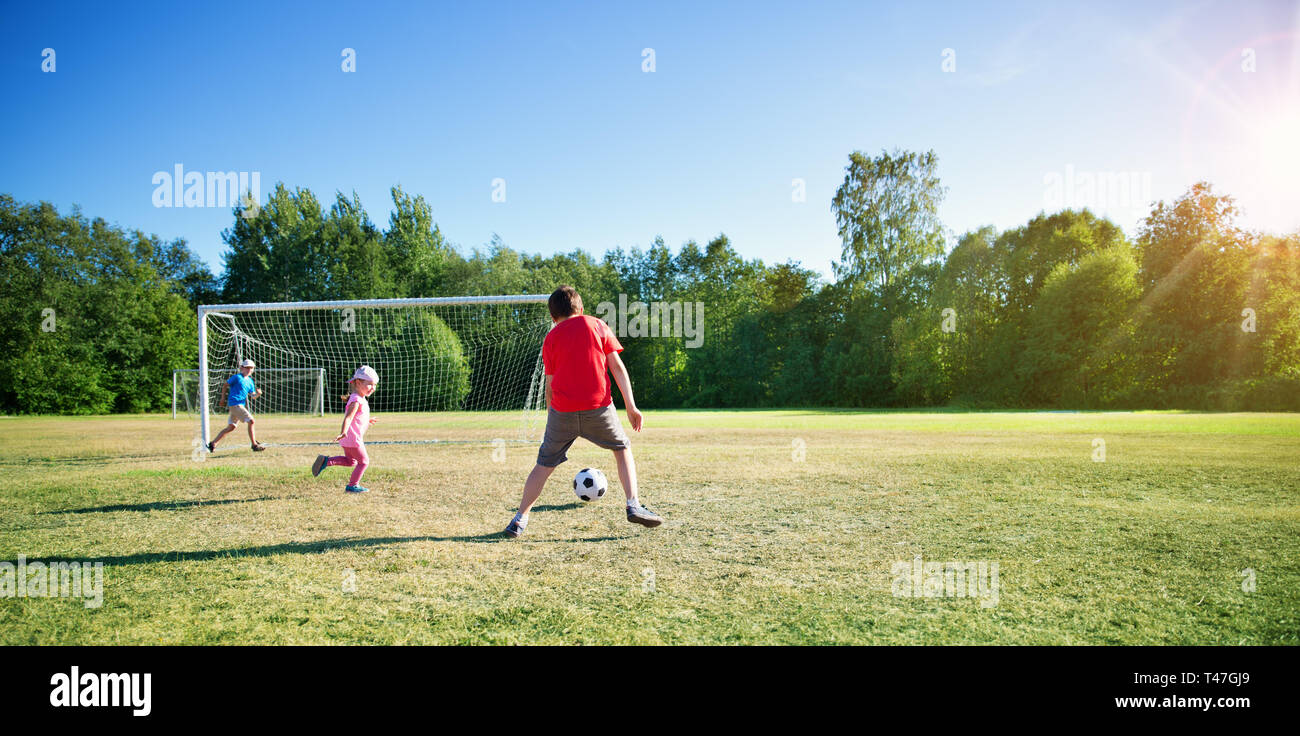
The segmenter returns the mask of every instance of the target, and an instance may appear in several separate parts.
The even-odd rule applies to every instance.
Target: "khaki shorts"
[[[235,425],[241,421],[253,424],[254,418],[244,405],[231,405],[229,408],[229,415],[228,424]]]
[[[561,412],[549,407],[544,438],[538,453],[537,464],[548,467],[556,467],[567,460],[567,450],[579,436],[603,448],[613,450],[630,449],[630,442],[622,427],[616,410],[612,404],[604,408],[572,412]]]

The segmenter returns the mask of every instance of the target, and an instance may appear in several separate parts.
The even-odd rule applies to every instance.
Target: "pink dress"
[[[342,447],[364,447],[363,437],[369,425],[370,412],[367,400],[354,392],[350,397],[345,408],[345,413],[350,410],[354,404],[359,404],[360,408],[356,413],[352,421],[346,428],[343,436],[339,442]]]
[[[350,410],[354,403],[361,405],[353,419],[346,428],[339,443],[344,450],[344,455],[328,458],[328,466],[344,466],[353,468],[347,485],[358,486],[369,464],[363,440],[364,434],[369,425],[370,412],[367,400],[353,392],[348,401],[345,411]]]

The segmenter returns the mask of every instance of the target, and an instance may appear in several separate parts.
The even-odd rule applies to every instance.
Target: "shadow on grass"
[[[28,565],[34,562],[51,563],[74,562],[102,562],[106,567],[165,562],[205,561],[251,557],[267,557],[285,554],[305,554],[322,553],[336,549],[375,547],[402,543],[428,541],[437,542],[498,542],[506,539],[500,532],[473,536],[431,536],[364,538],[344,538],[220,550],[174,551],[145,553],[111,557],[82,556],[74,557],[63,556],[31,558],[26,561]],[[7,560],[8,564],[17,566],[17,560]]]
[[[567,504],[545,505],[537,505],[532,507],[531,511],[559,511],[575,509],[587,504],[576,502],[572,502]]]
[[[166,453],[101,455],[87,456],[49,457],[40,458],[36,457],[25,458],[20,460],[12,460],[0,461],[0,467],[55,466],[102,466],[139,460],[174,459],[179,456],[175,451]]]
[[[109,557],[82,556],[76,557],[61,556],[33,558],[25,560],[28,566],[35,562],[48,564],[70,562],[96,563],[101,562],[107,567],[168,562],[206,561],[252,557],[258,558],[287,554],[306,554],[323,553],[337,549],[364,548],[414,542],[450,542],[497,543],[512,540],[500,532],[471,536],[429,536],[362,538],[345,538],[219,550],[171,551]],[[600,542],[627,539],[626,535],[567,539],[534,539],[529,542]],[[18,567],[18,560],[6,560],[0,562]]]
[[[121,511],[136,511],[175,510],[196,507],[273,500],[279,500],[278,497],[265,496],[256,498],[242,499],[173,501],[162,501],[149,503],[114,505],[76,509],[70,509],[40,512],[42,515],[51,514],[62,514],[105,513]]]

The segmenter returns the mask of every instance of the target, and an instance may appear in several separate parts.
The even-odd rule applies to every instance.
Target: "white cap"
[[[363,365],[357,369],[351,380],[364,380],[369,381],[375,384],[378,384],[379,380],[378,374],[374,369],[367,365]]]
[[[255,363],[250,359],[244,359],[240,364],[240,368],[249,367],[255,367]]]

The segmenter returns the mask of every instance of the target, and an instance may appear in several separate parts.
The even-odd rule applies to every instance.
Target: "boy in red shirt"
[[[549,298],[548,306],[554,324],[544,341],[542,352],[548,413],[546,429],[535,467],[527,478],[518,512],[505,530],[505,534],[517,538],[522,534],[528,522],[530,510],[556,466],[567,460],[566,451],[579,436],[614,452],[620,481],[627,496],[627,521],[654,528],[663,522],[663,518],[641,505],[638,498],[635,464],[629,442],[613,406],[609,373],[618,384],[632,428],[639,433],[643,416],[636,408],[629,377],[618,353],[624,349],[604,321],[583,314],[582,299],[572,287],[560,286]]]

